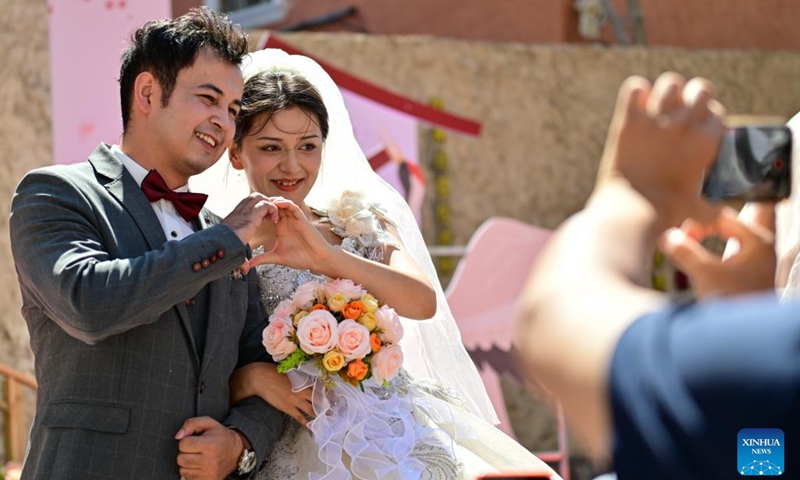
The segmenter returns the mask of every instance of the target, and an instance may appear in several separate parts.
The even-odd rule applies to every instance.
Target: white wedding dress
[[[349,385],[337,385],[327,397],[349,397],[348,402],[333,402],[325,417],[311,422],[308,430],[292,420],[257,477],[262,480],[351,479],[398,480],[423,479],[437,480],[473,479],[482,474],[498,472],[529,472],[542,470],[542,462],[522,446],[493,426],[471,413],[456,395],[435,383],[413,378],[403,370],[385,388],[374,383],[363,391]],[[291,295],[297,287],[311,280],[324,278],[307,271],[300,271],[281,265],[261,265],[257,267],[263,305],[270,314],[277,304]],[[364,248],[352,238],[343,238],[342,249],[379,262],[385,244],[392,242],[383,230],[379,230],[377,245]],[[325,440],[321,449],[314,435]]]

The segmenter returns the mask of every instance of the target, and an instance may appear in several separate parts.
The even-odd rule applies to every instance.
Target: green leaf
[[[277,367],[277,371],[284,374],[291,370],[296,368],[303,363],[309,360],[313,357],[300,349],[297,349],[291,354],[279,363]]]

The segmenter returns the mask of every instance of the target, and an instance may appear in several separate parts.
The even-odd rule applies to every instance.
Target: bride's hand
[[[275,240],[273,248],[269,251],[256,255],[247,261],[243,267],[244,274],[254,266],[262,264],[281,264],[297,269],[311,269],[325,262],[333,253],[334,247],[328,243],[320,232],[306,217],[302,210],[292,201],[279,197],[271,197],[270,201],[279,209],[279,219],[275,226]]]
[[[298,392],[293,392],[291,382],[286,375],[278,372],[275,364],[260,362],[254,362],[238,369],[234,372],[230,379],[231,405],[251,396],[258,396],[275,408],[287,414],[303,426],[307,426],[308,422],[315,417],[312,405],[312,388],[307,388]]]

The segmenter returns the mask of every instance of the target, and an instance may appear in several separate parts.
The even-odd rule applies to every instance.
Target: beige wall
[[[420,37],[371,37],[352,35],[296,33],[282,36],[290,43],[337,66],[422,102],[440,96],[448,110],[483,122],[483,131],[478,139],[451,133],[445,145],[451,161],[453,227],[457,243],[465,243],[477,226],[489,216],[504,215],[552,228],[580,208],[590,191],[619,82],[634,72],[652,78],[662,71],[674,69],[689,76],[702,75],[716,82],[719,96],[731,113],[790,116],[800,109],[800,54],[733,51],[689,51],[673,49],[630,49],[451,41]],[[426,221],[426,232],[430,232],[430,221]]]

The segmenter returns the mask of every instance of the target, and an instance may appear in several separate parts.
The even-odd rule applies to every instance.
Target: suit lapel
[[[150,203],[135,180],[127,171],[120,160],[112,153],[106,144],[101,143],[89,157],[89,162],[94,168],[98,175],[98,180],[106,188],[110,195],[116,199],[131,216],[151,249],[156,250],[161,248],[167,240],[162,227]],[[193,355],[195,370],[199,370],[200,362],[192,333],[189,316],[185,306],[180,302],[175,307],[191,350]]]
[[[166,237],[156,215],[147,199],[139,186],[120,161],[105,144],[100,144],[94,152],[90,155],[89,160],[99,175],[99,180],[107,190],[128,212],[136,223],[151,249],[160,249],[166,241]]]

